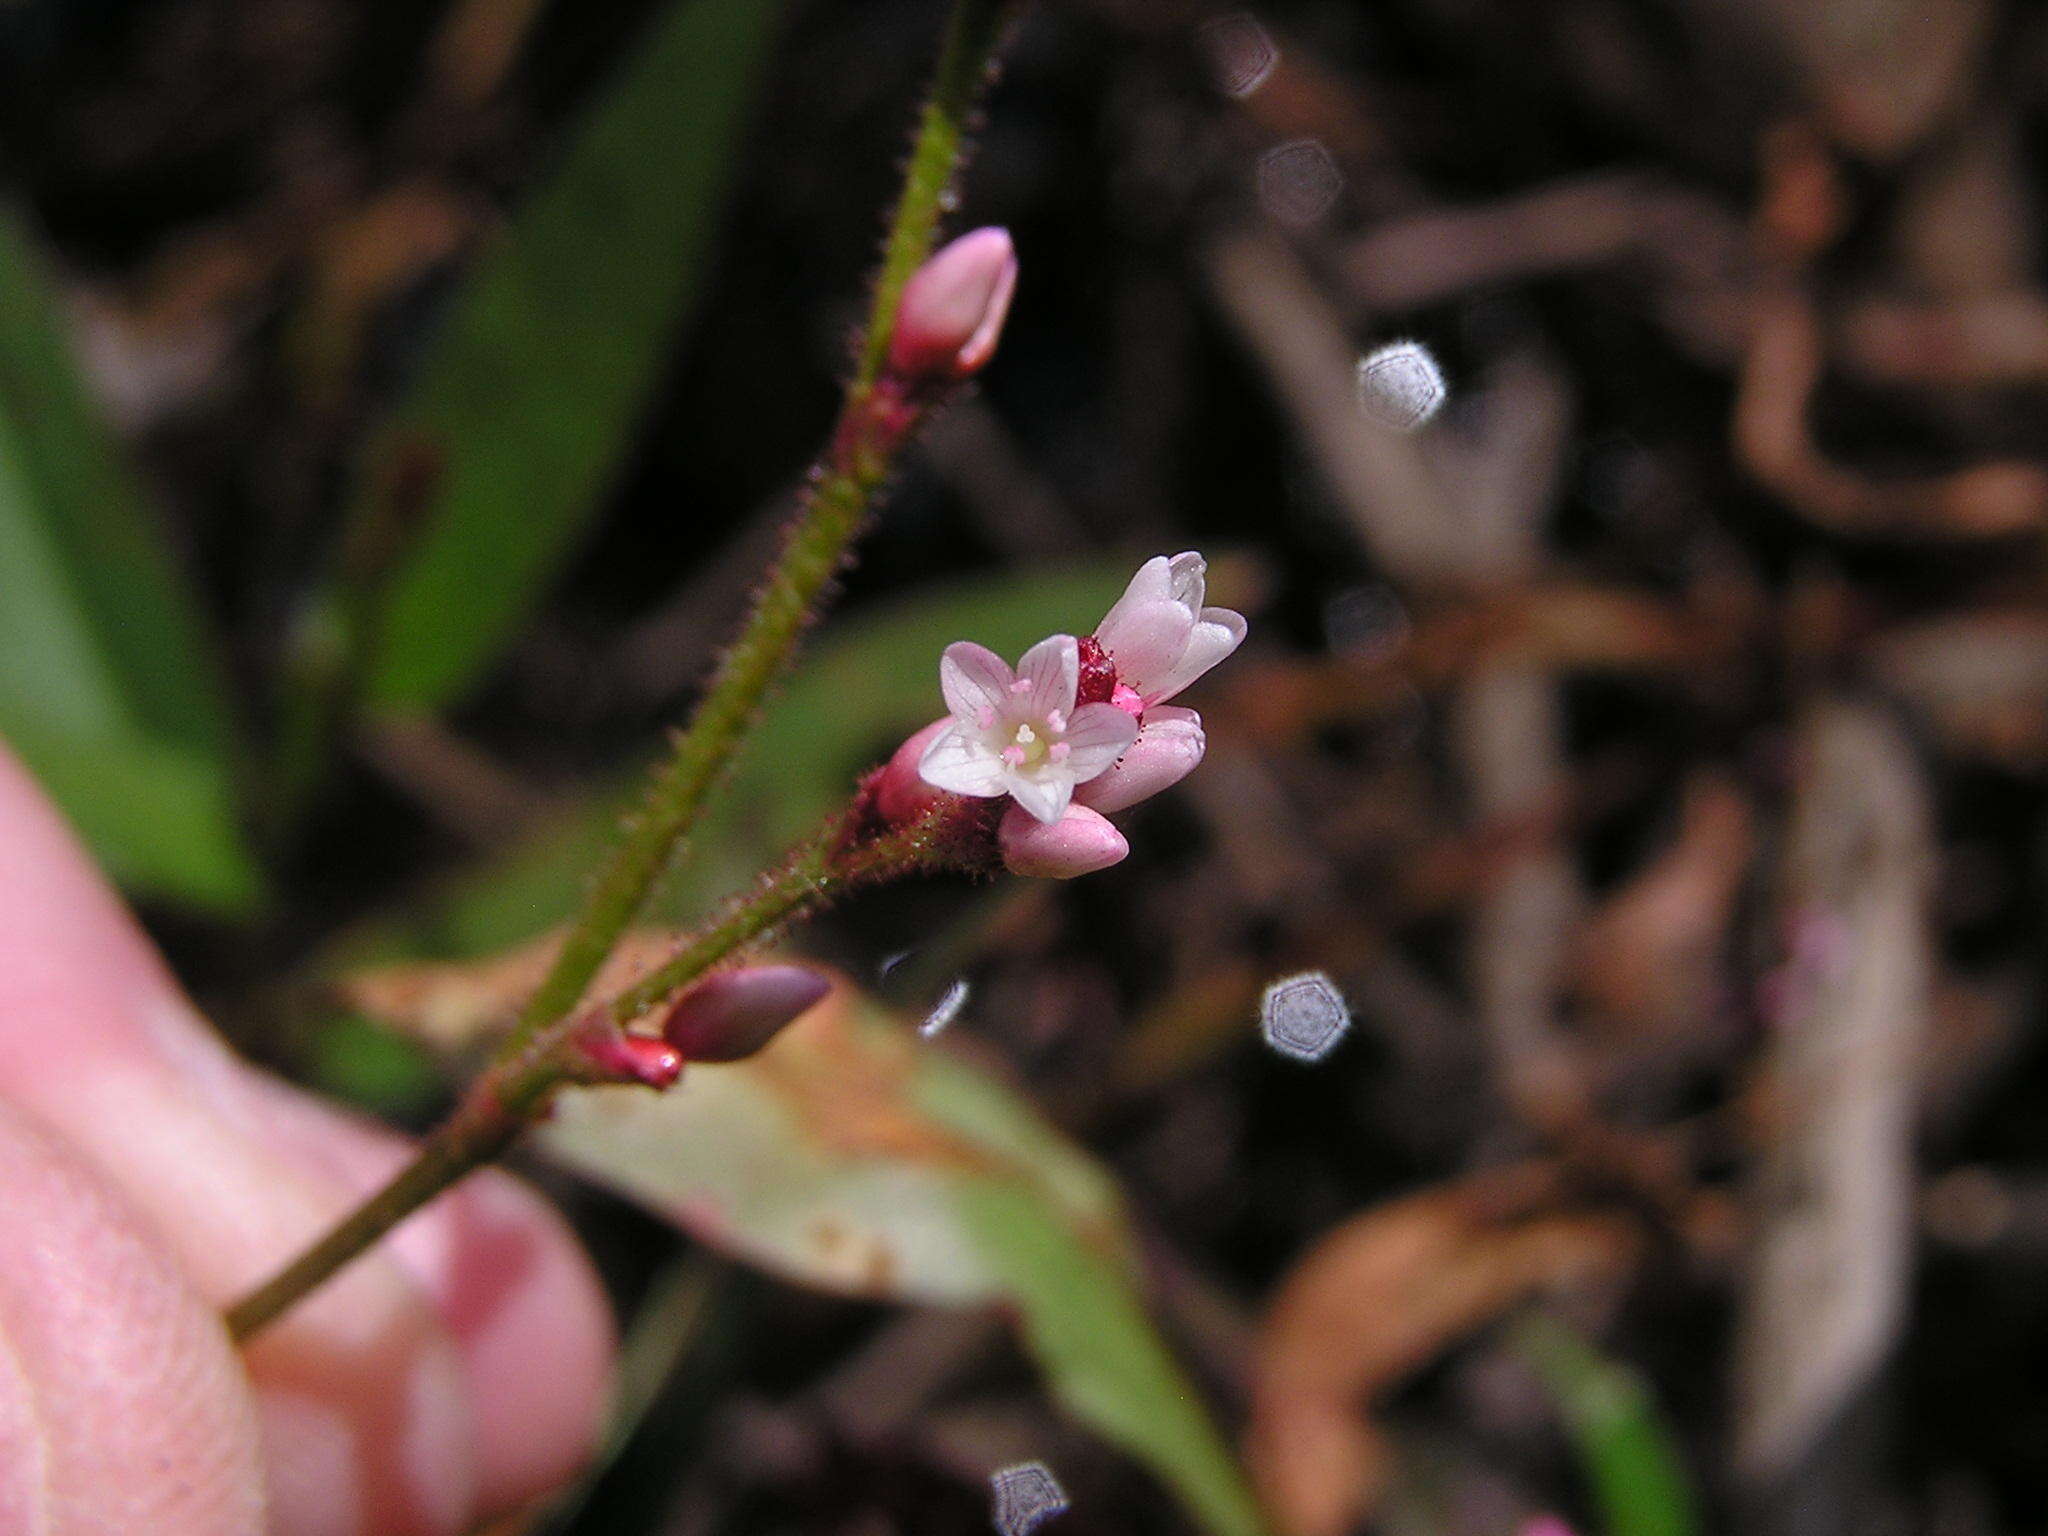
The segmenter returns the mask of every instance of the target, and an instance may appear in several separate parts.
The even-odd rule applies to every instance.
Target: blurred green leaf
[[[656,1096],[637,1089],[574,1090],[538,1135],[546,1154],[644,1204],[718,1249],[804,1285],[883,1300],[1002,1307],[1012,1315],[1052,1389],[1075,1415],[1150,1467],[1215,1536],[1257,1536],[1263,1525],[1241,1473],[1195,1390],[1146,1317],[1130,1238],[1111,1178],[1008,1089],[916,1033],[846,986],[747,1063],[692,1067],[676,1090]]]
[[[383,453],[428,454],[439,474],[418,534],[388,589],[367,692],[372,704],[431,708],[462,690],[525,613],[593,515],[609,477],[642,419],[645,399],[695,291],[733,165],[735,144],[783,8],[769,0],[676,0],[629,58],[545,185],[525,205],[465,282],[405,401],[378,437]],[[382,477],[368,472],[358,494],[370,494]]]
[[[14,215],[0,210],[0,733],[4,733],[119,880],[154,894],[224,911],[245,910],[255,898],[258,878],[235,821],[228,764],[229,734],[223,690],[190,596],[152,530],[147,508],[116,441],[80,380],[57,319],[56,300],[30,235]]]
[[[960,1183],[953,1200],[964,1231],[992,1261],[1013,1301],[1027,1346],[1066,1408],[1172,1485],[1206,1529],[1221,1536],[1254,1536],[1264,1525],[1237,1463],[1219,1436],[1200,1398],[1150,1324],[1137,1289],[1126,1236],[1119,1231],[1113,1244],[1091,1240],[1085,1227],[1077,1232],[1039,1192],[1014,1181],[979,1179]],[[997,1147],[1053,1184],[1075,1174],[1074,1153],[1025,1105],[998,1084],[939,1052],[932,1052],[914,1088],[921,1107],[963,1134]],[[1064,1194],[1071,1207],[1086,1210],[1089,1191],[1078,1183]],[[1077,1170],[1102,1180],[1092,1164]]]
[[[226,780],[218,762],[167,742],[115,731],[104,733],[49,729],[0,702],[0,732],[54,798],[118,884],[225,915],[247,913],[261,892],[256,868],[240,839]]]
[[[943,712],[937,684],[937,656],[952,639],[972,638],[1012,657],[1050,631],[1086,632],[1118,596],[1129,573],[1120,565],[1062,572],[1001,575],[916,593],[829,628],[777,701],[770,706],[650,919],[675,921],[741,885],[817,823],[850,792],[856,779],[907,733]],[[615,796],[535,833],[479,870],[465,874],[391,922],[350,936],[340,952],[344,966],[374,959],[479,956],[532,937],[571,916],[591,868],[638,791]]]
[[[315,1087],[393,1121],[409,1119],[441,1101],[447,1092],[446,1076],[438,1060],[422,1046],[359,1016],[346,1015],[326,1023],[314,1034],[306,1072]]]
[[[1558,1404],[1600,1506],[1607,1536],[1694,1536],[1699,1527],[1684,1466],[1645,1384],[1634,1371],[1599,1354],[1581,1337],[1553,1319],[1538,1316],[1526,1320],[1515,1333],[1515,1344],[1536,1370]]]

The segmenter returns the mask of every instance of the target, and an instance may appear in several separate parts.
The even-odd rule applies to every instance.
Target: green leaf
[[[407,398],[378,439],[385,454],[429,452],[440,472],[416,539],[387,591],[367,697],[386,706],[432,707],[459,693],[520,621],[586,526],[641,419],[644,402],[697,286],[733,164],[734,147],[783,8],[769,0],[677,0],[630,57],[544,187],[522,208],[464,285]],[[362,495],[381,482],[373,471],[361,477]]]
[[[111,876],[123,886],[227,916],[251,911],[262,893],[256,867],[241,842],[227,785],[218,763],[170,743],[113,732],[74,732],[23,719],[6,721],[6,739],[59,805]]]
[[[937,684],[937,656],[952,639],[975,639],[1011,657],[1050,631],[1086,632],[1120,593],[1129,571],[1120,566],[985,578],[918,593],[858,616],[829,629],[778,700],[770,706],[652,914],[652,920],[679,919],[743,884],[845,799],[858,776],[909,732],[943,712]],[[571,916],[593,866],[636,792],[607,795],[597,804],[538,831],[476,871],[462,875],[390,923],[352,935],[339,951],[341,967],[375,959],[479,956],[528,939]]]
[[[993,1261],[1013,1299],[1026,1344],[1067,1409],[1155,1472],[1175,1489],[1206,1529],[1221,1536],[1256,1536],[1264,1525],[1240,1470],[1191,1385],[1159,1339],[1142,1307],[1123,1233],[1095,1240],[1056,1220],[1054,1207],[1026,1184],[977,1179],[955,1190],[954,1203],[965,1232]],[[1055,1133],[998,1084],[935,1051],[917,1088],[919,1102],[943,1122],[1004,1151],[1051,1183],[1102,1177],[1090,1164],[1076,1170]],[[1068,1208],[1085,1208],[1078,1186],[1064,1192]]]
[[[1000,1307],[1018,1319],[1023,1340],[1061,1401],[1081,1420],[1151,1468],[1215,1536],[1259,1536],[1263,1525],[1241,1473],[1194,1388],[1146,1316],[1130,1236],[1110,1177],[1005,1087],[911,1031],[850,988],[843,988],[749,1062],[691,1068],[679,1088],[658,1096],[635,1089],[572,1090],[539,1134],[545,1153],[668,1217],[720,1250],[801,1284],[875,1299]]]
[[[1634,1371],[1599,1354],[1575,1333],[1553,1319],[1534,1316],[1515,1332],[1515,1345],[1536,1370],[1558,1404],[1600,1506],[1607,1536],[1695,1536],[1699,1526],[1684,1465],[1644,1383]]]
[[[346,1015],[323,1025],[313,1037],[306,1070],[311,1082],[321,1090],[387,1119],[402,1120],[418,1115],[441,1100],[446,1091],[446,1078],[437,1061],[425,1048],[364,1018]]]
[[[29,233],[13,214],[0,209],[0,729],[118,878],[150,893],[224,911],[245,910],[255,898],[258,879],[235,820],[228,763],[229,735],[224,693],[189,593],[153,532],[147,507],[113,434],[99,416],[76,370],[56,318],[55,297]]]

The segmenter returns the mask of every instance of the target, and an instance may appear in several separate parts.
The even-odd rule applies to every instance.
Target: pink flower
[[[1094,637],[1114,667],[1116,684],[1136,697],[1117,700],[1135,713],[1172,698],[1235,650],[1246,634],[1246,621],[1233,610],[1204,606],[1206,563],[1201,554],[1190,551],[1170,557],[1154,557],[1139,568],[1122,596],[1097,627]]]
[[[1015,288],[1019,267],[1010,235],[1003,228],[985,227],[959,237],[934,254],[912,276],[904,287],[891,335],[888,356],[888,370],[902,378],[960,380],[980,371],[993,355]]]
[[[721,969],[691,986],[663,1015],[658,1036],[622,1029],[602,1006],[589,1012],[573,1037],[588,1081],[637,1083],[663,1090],[679,1080],[688,1062],[732,1062],[752,1055],[769,1043],[778,1032],[822,999],[830,987],[824,976],[800,965],[758,964]]]
[[[1106,867],[1128,855],[1128,843],[1106,817],[1177,783],[1201,762],[1207,742],[1197,713],[1164,703],[1232,652],[1245,636],[1245,621],[1232,610],[1202,607],[1206,564],[1198,553],[1146,561],[1093,637],[1054,636],[1027,651],[1015,672],[985,648],[964,641],[948,648],[941,663],[941,686],[951,714],[906,739],[875,778],[873,809],[888,825],[905,825],[950,793],[983,798],[1010,795],[1017,803],[996,824],[996,841],[1006,867],[1024,875],[1065,879]]]
[[[941,690],[953,718],[926,745],[919,762],[920,777],[937,788],[966,796],[988,798],[1007,794],[1040,823],[1058,823],[1068,807],[1076,787],[1109,769],[1137,738],[1137,722],[1115,705],[1101,702],[1078,705],[1079,645],[1071,635],[1055,635],[1026,651],[1015,672],[990,650],[971,642],[956,642],[944,651],[940,669]]]
[[[1076,798],[1084,805],[1104,813],[1123,809],[1175,784],[1199,765],[1207,745],[1200,718],[1194,711],[1163,704],[1233,652],[1247,633],[1244,618],[1228,608],[1204,607],[1206,561],[1191,550],[1172,557],[1154,557],[1142,566],[1082,650],[1091,688],[1140,720],[1140,731],[1130,750],[1110,769],[1084,786]]]

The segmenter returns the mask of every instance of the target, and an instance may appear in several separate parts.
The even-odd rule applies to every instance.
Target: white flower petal
[[[1203,609],[1200,621],[1194,624],[1177,660],[1138,690],[1149,706],[1174,696],[1231,654],[1244,639],[1247,629],[1245,620],[1234,611],[1220,608]]]
[[[1206,560],[1196,551],[1187,551],[1176,555],[1168,562],[1169,574],[1169,593],[1175,601],[1180,602],[1194,612],[1202,608],[1205,592]]]
[[[1175,668],[1186,648],[1194,622],[1193,611],[1168,598],[1130,609],[1113,634],[1098,632],[1098,637],[1115,664],[1118,680],[1148,699],[1153,696],[1161,680]]]
[[[1044,719],[1052,710],[1067,715],[1073,711],[1078,685],[1078,643],[1073,636],[1062,634],[1047,638],[1026,651],[1018,665],[1016,678],[1030,686],[1013,698],[1012,711],[1034,721]]]
[[[956,719],[929,743],[919,760],[919,777],[935,787],[971,797],[987,798],[1005,793],[1005,763],[969,728]]]
[[[1198,711],[1180,706],[1159,706],[1146,710],[1138,735],[1140,741],[1171,739],[1202,743],[1206,738]]]
[[[1113,766],[1076,788],[1075,802],[1105,813],[1122,810],[1170,787],[1191,772],[1201,762],[1206,743],[1199,716],[1193,711],[1173,706],[1149,708],[1135,741]]]
[[[991,709],[1000,717],[1010,700],[1010,688],[1014,675],[1008,665],[992,651],[975,643],[962,641],[949,645],[942,656],[940,667],[941,692],[950,712],[964,723],[979,726],[980,710]]]
[[[1091,779],[1109,768],[1132,744],[1138,734],[1138,722],[1122,709],[1108,703],[1094,703],[1075,711],[1065,738],[1070,753],[1061,766],[1076,784]]]
[[[1134,611],[1145,609],[1159,602],[1172,600],[1170,563],[1165,556],[1157,556],[1145,562],[1134,575],[1123,594],[1107,613],[1094,634],[1107,650],[1112,648],[1112,638]]]
[[[1040,777],[1029,777],[1013,771],[1005,772],[1003,787],[1023,810],[1043,823],[1057,822],[1067,809],[1073,791],[1073,778],[1064,772]]]
[[[1127,585],[1124,598],[1144,602],[1170,597],[1172,589],[1171,560],[1165,556],[1154,556],[1143,563]]]

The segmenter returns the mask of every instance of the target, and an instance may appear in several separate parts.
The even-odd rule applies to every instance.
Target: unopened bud
[[[895,751],[874,784],[874,808],[880,819],[891,827],[907,826],[937,802],[945,792],[925,781],[920,771],[922,756],[932,740],[952,723],[949,717],[934,722],[913,734]]]
[[[1120,862],[1129,853],[1128,843],[1115,826],[1099,813],[1079,805],[1070,805],[1058,821],[1044,824],[1018,806],[1011,806],[999,823],[998,840],[1005,866],[1013,873],[1029,877],[1064,879],[1088,874]]]
[[[696,985],[673,1006],[663,1025],[663,1037],[686,1061],[729,1062],[749,1057],[764,1047],[783,1028],[825,997],[830,985],[818,972],[796,965],[758,965],[717,972]]]
[[[1200,764],[1207,742],[1197,713],[1169,705],[1153,707],[1147,714],[1137,738],[1121,759],[1096,777],[1076,787],[1076,801],[1105,814],[1126,809],[1178,783]]]
[[[993,356],[1015,287],[1019,268],[1010,234],[1000,227],[984,227],[957,238],[929,258],[909,279],[903,290],[889,346],[888,367],[892,374],[911,380],[962,380],[979,371]]]

